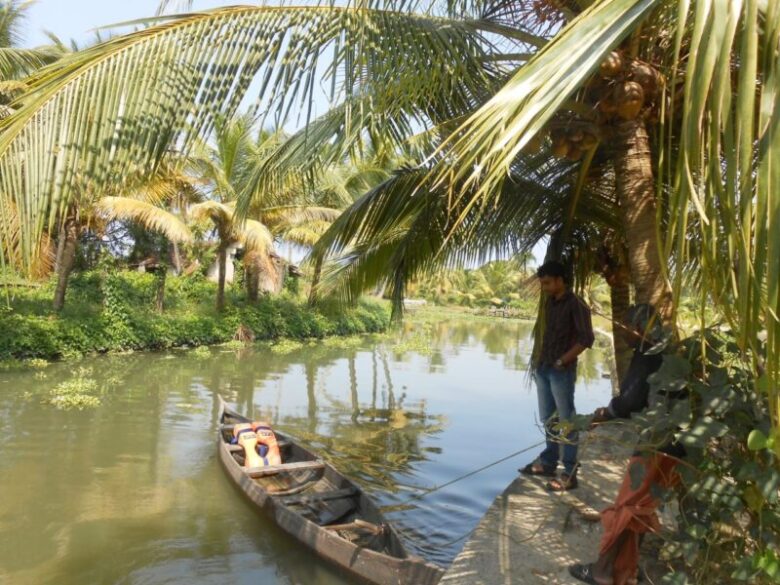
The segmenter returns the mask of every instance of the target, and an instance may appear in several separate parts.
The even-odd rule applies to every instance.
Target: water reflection
[[[0,447],[0,583],[112,583],[225,582],[333,584],[348,582],[337,571],[318,561],[253,511],[225,478],[216,461],[214,443],[218,393],[247,415],[265,419],[308,444],[361,484],[389,513],[413,552],[446,566],[464,543],[456,539],[474,527],[494,497],[514,478],[519,459],[510,461],[416,501],[409,499],[420,491],[444,483],[539,439],[533,420],[536,400],[525,373],[531,348],[530,323],[447,320],[411,325],[389,337],[307,344],[283,354],[261,347],[242,349],[214,348],[207,353],[178,350],[160,354],[117,355],[86,360],[82,363],[101,384],[117,379],[100,408],[82,412],[61,412],[40,403],[41,396],[60,381],[72,378],[73,363],[51,365],[40,380],[29,372],[0,372],[0,419],[7,438]],[[581,411],[602,403],[610,390],[598,352],[585,353],[577,399]]]

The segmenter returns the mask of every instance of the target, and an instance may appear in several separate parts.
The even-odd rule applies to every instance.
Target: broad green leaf
[[[749,508],[755,512],[759,512],[763,507],[765,503],[765,499],[760,490],[756,486],[751,484],[746,487],[743,493],[743,497]]]
[[[755,429],[750,432],[748,436],[747,443],[748,448],[752,451],[756,451],[761,450],[766,448],[767,438],[762,431]]]

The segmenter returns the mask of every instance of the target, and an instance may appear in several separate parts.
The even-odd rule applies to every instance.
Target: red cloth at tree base
[[[633,456],[628,465],[641,465],[645,467],[645,473],[642,483],[636,491],[632,489],[631,475],[627,471],[614,504],[602,511],[601,516],[604,533],[601,543],[600,555],[605,556],[611,552],[615,553],[613,567],[613,585],[628,585],[636,582],[639,557],[639,540],[642,533],[659,531],[660,525],[656,512],[658,501],[651,495],[650,488],[654,484],[667,489],[675,486],[680,480],[675,470],[678,460],[661,453],[649,457]],[[617,551],[610,550],[615,546],[619,547]]]

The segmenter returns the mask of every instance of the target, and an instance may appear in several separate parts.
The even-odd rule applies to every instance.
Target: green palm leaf
[[[192,240],[192,234],[185,224],[175,215],[151,203],[130,198],[122,197],[103,197],[95,206],[95,211],[108,220],[124,220],[136,222],[146,229],[163,233],[171,242],[188,242]]]
[[[387,72],[407,68],[426,71],[429,76],[452,76],[451,69],[437,73],[430,70],[431,55],[450,55],[458,64],[481,56],[478,25],[427,16],[331,7],[231,7],[173,18],[169,22],[108,41],[69,56],[29,77],[30,90],[17,102],[18,113],[0,124],[0,207],[9,207],[11,198],[16,202],[22,228],[21,247],[28,265],[41,231],[62,216],[78,190],[102,191],[108,185],[122,184],[127,176],[137,176],[153,170],[174,143],[186,152],[196,138],[208,135],[216,120],[234,113],[254,77],[260,75],[263,96],[273,96],[267,101],[283,120],[295,103],[308,102],[320,61],[327,54],[332,63],[327,75],[341,84],[332,91],[334,98],[353,95],[367,79],[385,79]],[[8,234],[2,233],[0,239],[7,246]]]
[[[444,149],[447,154],[436,173],[437,182],[455,185],[465,180],[465,187],[475,187],[470,201],[465,210],[496,192],[507,176],[507,171],[520,152],[597,68],[611,49],[624,39],[660,0],[604,0],[595,4],[575,19],[513,76],[499,92],[467,120],[445,145]],[[452,156],[458,161],[456,165],[451,165]]]
[[[5,79],[17,79],[29,73],[50,63],[60,56],[60,52],[56,48],[50,47],[31,49],[24,49],[12,47],[0,47],[0,78]]]
[[[274,238],[269,229],[261,222],[254,220],[245,220],[238,231],[238,239],[244,246],[247,251],[254,251],[267,254],[273,250]]]
[[[294,225],[281,230],[278,235],[283,239],[303,247],[310,248],[315,245],[320,238],[324,235],[333,223],[329,221],[312,221],[302,224]]]
[[[189,212],[191,217],[195,220],[210,220],[219,225],[228,226],[232,224],[234,219],[235,210],[234,206],[211,200],[209,200],[196,204],[190,207]]]
[[[615,230],[619,228],[613,185],[601,179],[578,185],[578,168],[542,154],[515,162],[512,173],[495,205],[483,209],[471,208],[460,225],[453,228],[461,210],[451,207],[445,189],[426,188],[425,178],[428,172],[425,168],[400,173],[365,195],[345,211],[314,247],[313,260],[329,258],[321,290],[334,294],[343,301],[350,302],[369,289],[387,286],[393,299],[396,315],[400,314],[405,288],[411,280],[454,266],[482,264],[498,256],[508,257],[533,247],[544,238],[569,226],[571,245],[583,248],[596,247],[591,240],[600,238],[599,231],[588,228],[594,224],[603,229]],[[570,213],[573,198],[579,198],[580,204],[576,213]]]

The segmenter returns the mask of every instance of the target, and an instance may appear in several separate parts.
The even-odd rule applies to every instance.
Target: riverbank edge
[[[597,512],[611,505],[621,485],[636,440],[632,432],[606,426],[587,433],[580,446],[580,488],[568,493],[558,494],[545,491],[543,479],[518,475],[494,501],[440,582],[444,585],[544,584],[549,585],[582,585],[567,573],[569,564],[593,562],[597,558],[602,529]],[[653,577],[660,576],[660,567],[645,558],[644,569]],[[655,546],[650,540],[642,548]]]
[[[20,311],[0,313],[0,368],[6,369],[26,366],[37,361],[73,361],[87,356],[145,351],[216,346],[234,342],[239,326],[248,327],[257,342],[301,341],[388,332],[392,327],[389,302],[374,298],[362,298],[354,307],[346,308],[325,305],[325,310],[311,307],[304,301],[283,295],[276,297],[268,297],[253,305],[242,303],[230,305],[221,314],[202,307],[191,308],[185,313],[173,311],[158,313],[148,307],[111,304],[94,308],[89,312],[26,314]],[[495,321],[495,317],[476,314],[456,307],[428,306],[407,313],[404,318],[413,323],[449,318]]]
[[[364,299],[353,308],[325,311],[308,306],[305,302],[279,297],[261,300],[257,305],[229,306],[223,313],[188,311],[184,313],[157,313],[151,310],[101,311],[93,315],[40,315],[12,312],[0,315],[0,367],[6,368],[26,365],[37,360],[66,361],[93,355],[199,347],[244,342],[242,335],[252,335],[246,343],[288,340],[300,341],[386,332],[390,325],[390,312],[387,303]]]

